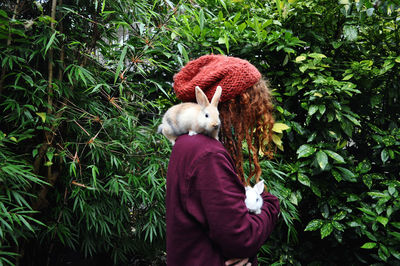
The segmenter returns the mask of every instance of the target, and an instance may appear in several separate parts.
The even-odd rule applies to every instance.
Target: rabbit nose
[[[219,128],[219,124],[214,124],[213,127],[214,129],[218,129]]]

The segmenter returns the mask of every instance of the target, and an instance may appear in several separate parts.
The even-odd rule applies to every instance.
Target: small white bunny
[[[249,212],[252,212],[256,214],[260,214],[261,212],[261,208],[263,204],[263,199],[261,195],[264,189],[264,182],[262,179],[261,181],[257,183],[254,187],[248,186],[245,187],[246,193],[246,197],[245,202],[247,209],[248,207]]]
[[[191,136],[201,133],[214,138],[218,140],[218,134],[221,122],[219,118],[218,105],[222,90],[220,86],[217,87],[210,104],[207,97],[201,89],[196,85],[195,90],[197,103],[183,103],[175,105],[168,109],[163,118],[162,123],[158,128],[158,132],[163,134],[174,145],[177,137],[183,134],[188,134]]]

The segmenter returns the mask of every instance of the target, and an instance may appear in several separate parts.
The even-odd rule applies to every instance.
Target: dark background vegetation
[[[260,251],[259,257],[263,265],[400,265],[400,185],[399,181],[400,163],[400,72],[400,1],[346,0],[252,0],[157,0],[153,1],[137,0],[4,0],[0,5],[0,265],[100,265],[160,265],[165,263],[165,174],[171,147],[167,140],[155,132],[161,116],[168,107],[178,102],[172,92],[172,77],[187,61],[209,53],[232,55],[246,59],[255,65],[270,82],[275,99],[276,121],[273,140],[277,148],[274,160],[262,159],[263,176],[271,192],[280,198],[282,213],[276,230]]]

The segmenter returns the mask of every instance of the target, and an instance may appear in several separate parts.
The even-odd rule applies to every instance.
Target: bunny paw
[[[198,133],[194,131],[189,131],[188,135],[191,136],[197,135]]]

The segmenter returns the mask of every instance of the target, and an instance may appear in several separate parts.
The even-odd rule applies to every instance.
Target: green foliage
[[[398,202],[395,198],[399,169],[398,164],[399,78],[399,49],[397,43],[399,39],[399,4],[394,1],[320,1],[223,1],[197,1],[199,7],[184,6],[176,21],[177,29],[173,36],[183,43],[189,58],[193,58],[208,52],[220,53],[242,57],[255,64],[270,81],[276,101],[276,120],[291,127],[274,142],[285,151],[277,153],[277,165],[263,162],[264,176],[271,191],[280,197],[282,208],[282,219],[270,240],[262,250],[260,259],[263,263],[285,265],[310,263],[325,264],[394,263],[398,260],[398,229],[389,223],[399,218]]]
[[[81,253],[87,257],[95,257],[100,254],[107,254],[115,264],[128,261],[135,252],[146,250],[146,246],[158,246],[160,255],[164,244],[165,225],[164,216],[165,174],[168,155],[170,150],[168,142],[155,133],[161,110],[172,103],[160,96],[171,97],[166,84],[172,74],[170,70],[175,55],[168,52],[169,40],[159,38],[166,30],[163,23],[167,23],[173,13],[173,8],[163,2],[151,3],[144,1],[63,1],[62,5],[56,2],[55,17],[51,11],[51,1],[39,3],[29,1],[29,9],[23,9],[14,2],[1,4],[1,50],[0,57],[3,73],[1,77],[1,181],[1,206],[3,214],[0,219],[2,263],[10,264],[26,260],[39,254],[38,263],[44,264],[51,260],[58,245]],[[24,258],[15,258],[19,254],[25,254]]]
[[[303,1],[220,0],[170,1],[121,0],[113,1],[63,0],[52,14],[52,1],[6,1],[0,4],[0,57],[1,67],[0,90],[0,208],[0,264],[9,265],[40,257],[40,263],[53,262],[51,254],[63,249],[71,249],[93,258],[105,253],[116,264],[123,264],[135,257],[161,258],[164,254],[165,218],[165,176],[170,147],[168,141],[155,133],[162,113],[175,101],[171,87],[172,77],[187,61],[207,53],[219,53],[241,57],[253,63],[270,82],[275,100],[276,117],[273,139],[278,148],[273,161],[262,160],[263,176],[270,192],[278,196],[281,203],[281,218],[274,233],[260,251],[259,260],[266,265],[299,265],[398,264],[400,259],[399,192],[400,139],[399,70],[400,65],[399,30],[400,4],[396,1],[329,1],[325,0]]]

